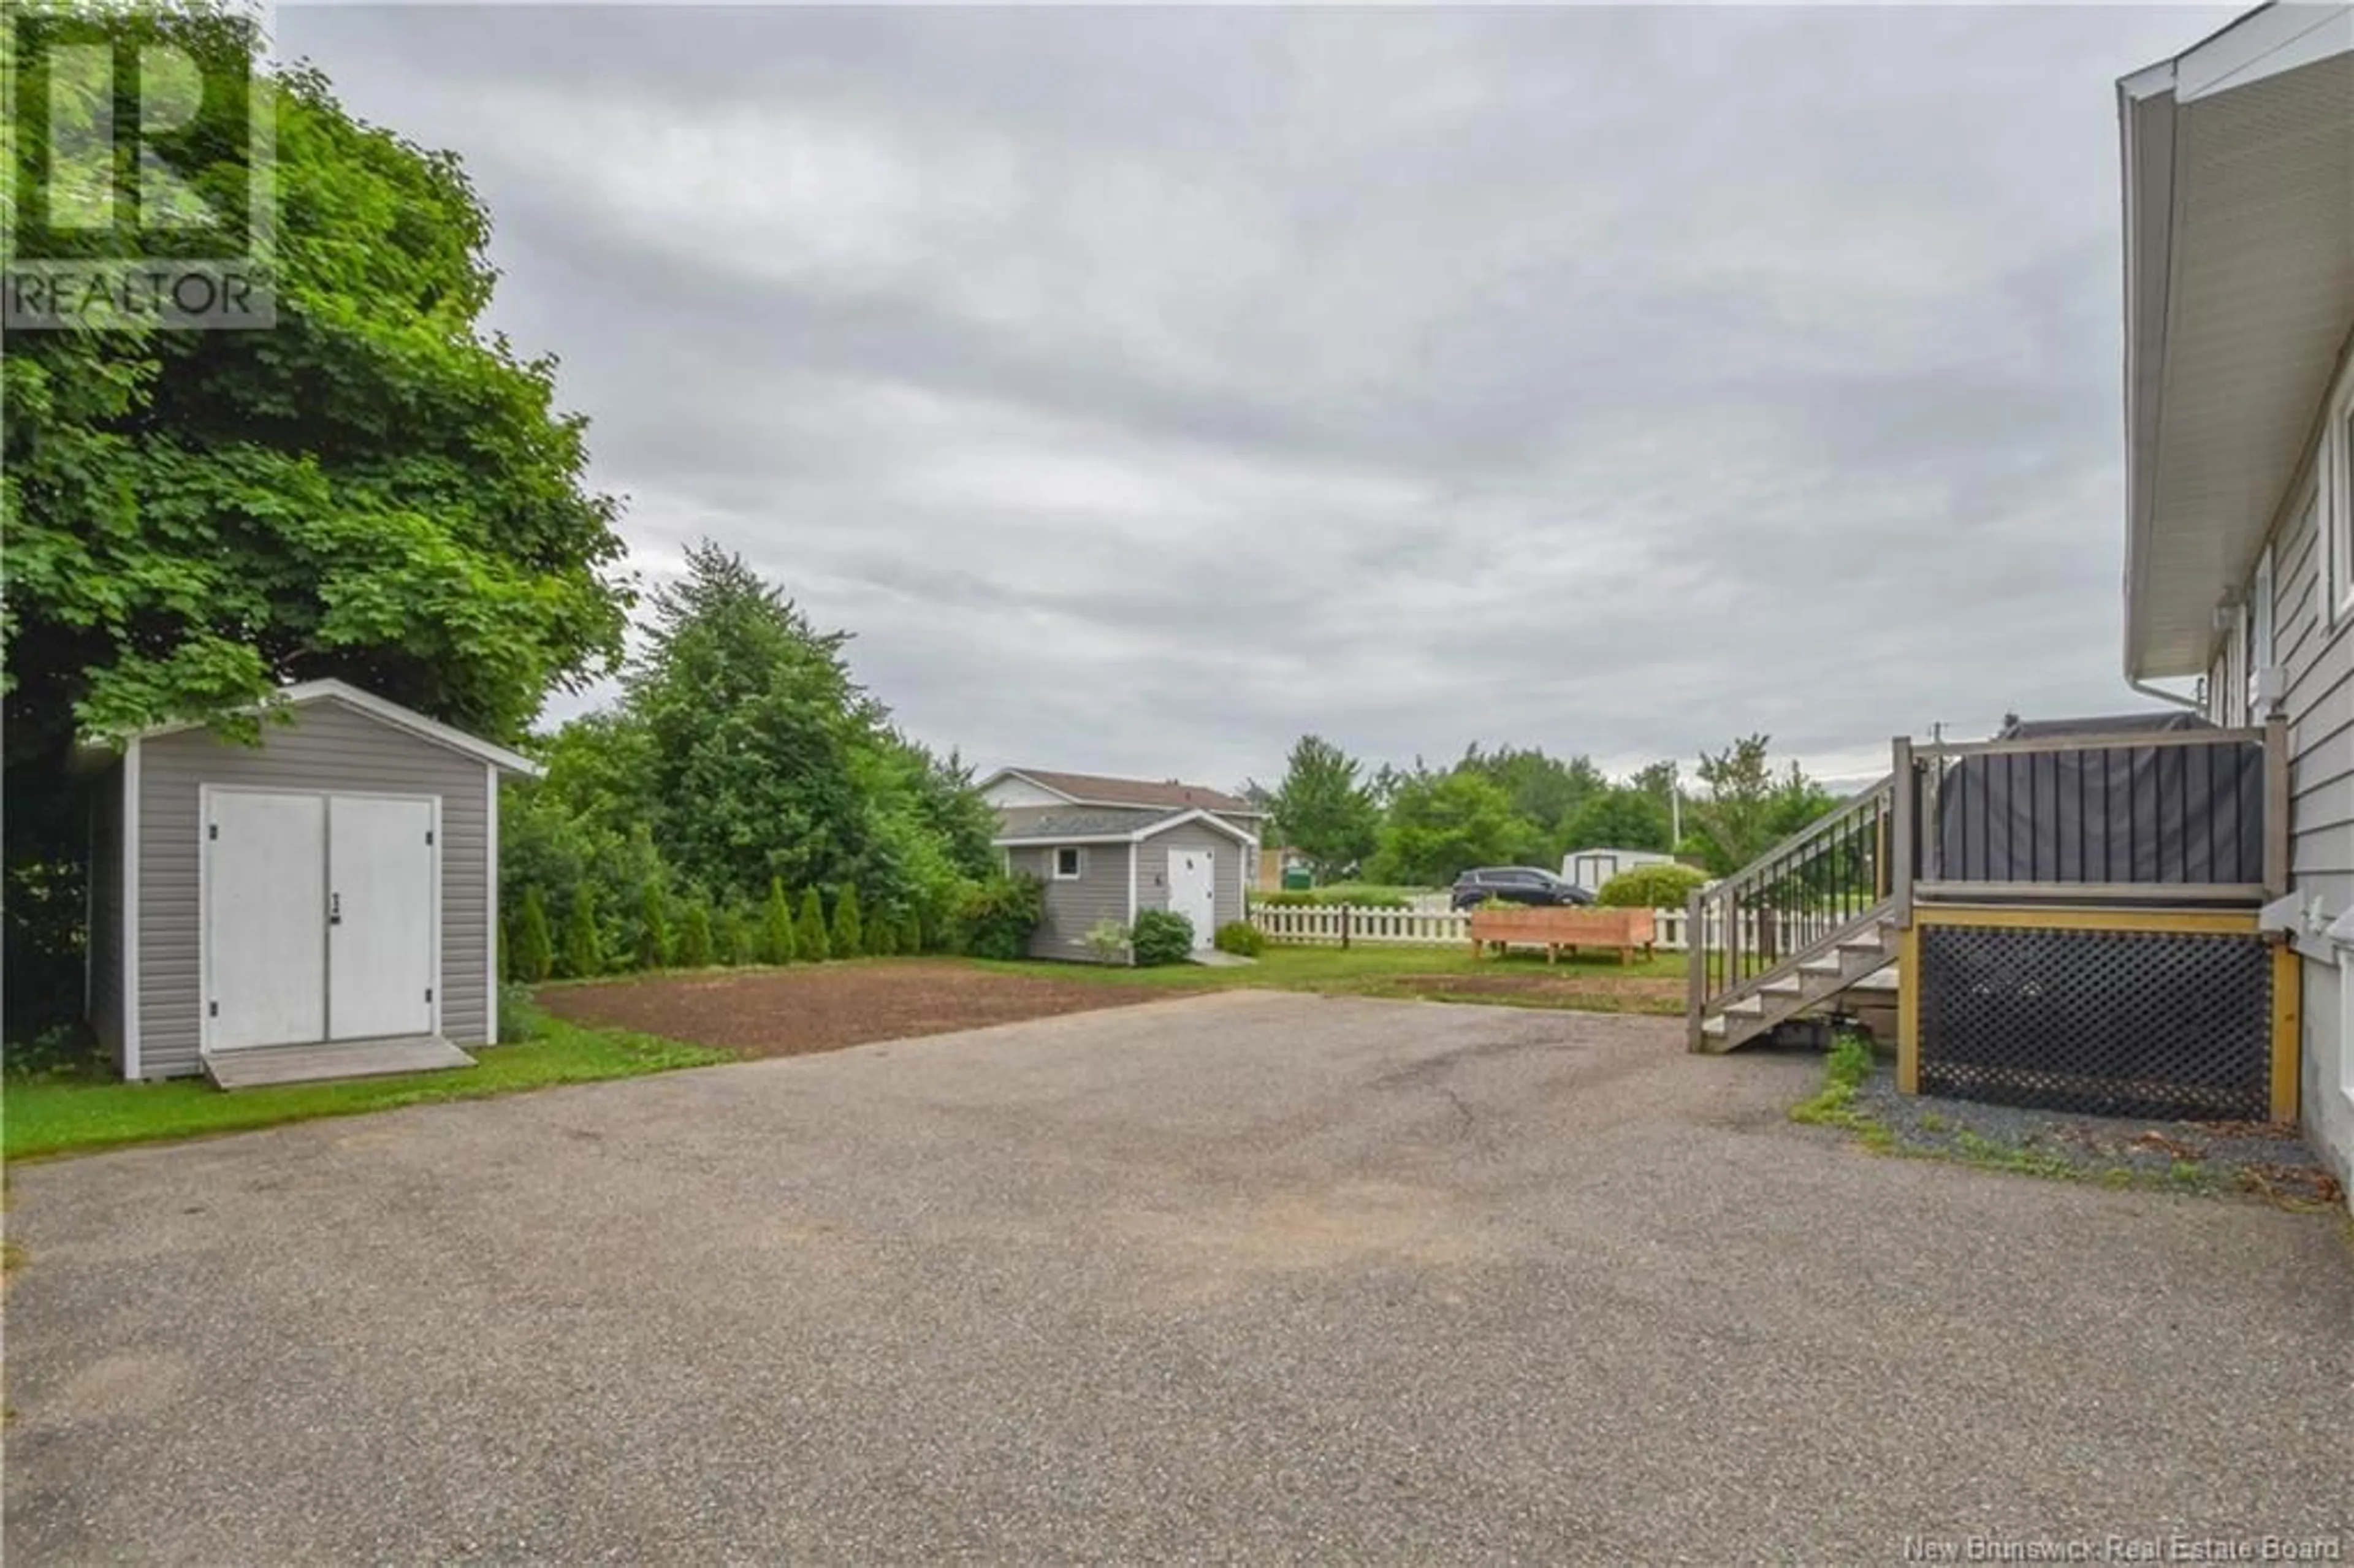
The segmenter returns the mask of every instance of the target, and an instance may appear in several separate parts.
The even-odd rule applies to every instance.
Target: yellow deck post
[[[1920,990],[1920,925],[1917,919],[1901,934],[1898,976],[1898,1043],[1897,1082],[1900,1092],[1910,1095],[1918,1093]]]
[[[2273,975],[2273,1020],[2270,1094],[2272,1118],[2279,1122],[2294,1122],[2299,1115],[2301,1056],[2301,964],[2294,947],[2284,942],[2274,948]]]

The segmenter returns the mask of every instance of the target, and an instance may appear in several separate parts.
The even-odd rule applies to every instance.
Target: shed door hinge
[[[434,843],[434,832],[429,829],[425,835],[425,842],[429,846]]]
[[[217,1001],[208,1002],[208,1016],[217,1018],[218,1014],[218,1009]]]
[[[428,988],[425,992],[425,1001],[429,1004],[433,1000],[433,991],[431,988]]]
[[[218,828],[217,823],[212,823],[207,826],[207,836],[209,840],[215,841],[218,840]]]

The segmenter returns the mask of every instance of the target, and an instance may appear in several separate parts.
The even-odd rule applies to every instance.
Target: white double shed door
[[[205,789],[200,956],[205,991],[204,1045],[209,1050],[435,1033],[439,1027],[440,801],[438,798]]]

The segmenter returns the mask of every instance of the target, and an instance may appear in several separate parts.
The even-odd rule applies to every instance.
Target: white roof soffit
[[[2202,672],[2214,638],[2213,609],[2249,572],[2311,436],[2319,405],[2354,324],[2354,4],[2271,5],[2252,13],[2179,57],[2126,78],[2118,85],[2124,153],[2127,475],[2126,674],[2140,680]]]

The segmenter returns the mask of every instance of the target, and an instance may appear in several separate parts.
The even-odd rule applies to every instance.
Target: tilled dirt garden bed
[[[736,972],[667,975],[546,988],[536,1000],[552,1013],[588,1025],[621,1028],[730,1050],[748,1057],[785,1056],[1161,1000],[1172,992],[991,972],[951,962],[884,960]]]

